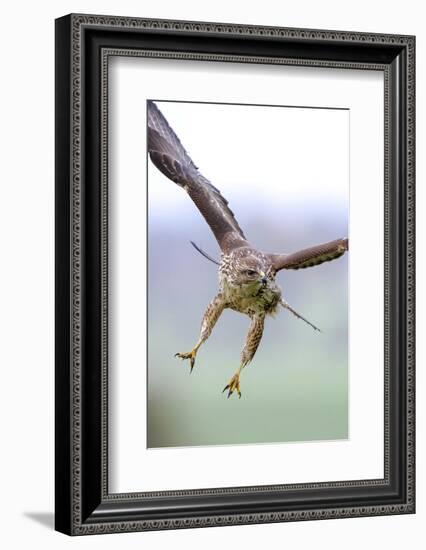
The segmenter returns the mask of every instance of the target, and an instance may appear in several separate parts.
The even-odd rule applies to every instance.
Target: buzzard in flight
[[[250,327],[241,353],[240,366],[223,390],[230,396],[235,392],[241,397],[240,384],[240,375],[242,370],[253,358],[261,340],[266,316],[275,313],[281,305],[312,326],[316,330],[320,330],[300,315],[283,299],[281,290],[275,281],[276,273],[283,269],[297,269],[311,267],[339,258],[348,250],[348,239],[338,239],[289,254],[278,254],[262,252],[252,247],[246,238],[227,202],[218,189],[200,173],[173,130],[157,106],[153,101],[148,101],[148,153],[154,165],[168,178],[184,189],[197,207],[210,227],[221,249],[221,258],[219,264],[219,291],[207,307],[202,321],[199,339],[191,351],[176,354],[178,358],[190,360],[191,373],[194,366],[197,351],[210,335],[222,312],[227,308],[248,315],[250,319]],[[210,260],[214,260],[192,243],[204,255]]]

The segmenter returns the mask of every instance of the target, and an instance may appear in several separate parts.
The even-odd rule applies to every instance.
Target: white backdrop
[[[242,65],[223,63],[178,62],[126,58],[112,60],[110,76],[110,192],[113,198],[110,203],[110,348],[110,491],[117,492],[181,489],[378,478],[383,477],[383,148],[383,76],[375,71],[351,71],[293,67]],[[197,112],[196,106],[160,102],[160,108],[192,152],[197,164],[207,169],[207,173],[217,172],[213,179],[233,206],[233,182],[257,180],[248,161],[244,166],[234,160],[246,155],[277,158],[287,149],[285,139],[299,141],[304,167],[284,161],[283,172],[287,182],[298,181],[297,192],[319,202],[326,199],[317,194],[319,164],[314,155],[336,158],[336,167],[329,167],[329,180],[323,194],[346,207],[348,183],[341,175],[350,178],[349,215],[350,258],[349,263],[349,439],[344,441],[242,446],[146,450],[145,418],[146,412],[146,350],[144,314],[146,310],[146,269],[145,230],[146,178],[145,133],[146,98],[179,99],[187,100],[295,105],[349,108],[345,111],[322,109],[289,109],[238,107],[225,111],[235,134],[223,148],[232,150],[231,160],[221,160],[221,168],[212,167],[201,151],[214,151],[215,124],[226,125],[217,108]],[[249,145],[239,141],[238,127],[247,116],[255,129],[269,139],[257,143],[255,152],[248,153]],[[214,143],[207,142],[201,127],[191,131],[203,142],[198,145],[181,131],[191,128],[189,120],[201,116]],[[259,162],[262,169],[258,185],[274,186],[274,165],[269,169]],[[170,90],[170,68],[180,89]],[[287,202],[292,200],[290,182],[283,193]],[[303,139],[307,127],[315,140]],[[253,471],[253,463],[267,466]],[[229,468],[229,463],[240,464],[237,469]],[[142,241],[135,247],[137,234]],[[306,461],[314,453],[316,460]],[[173,208],[182,208],[176,201]],[[250,137],[250,129],[243,130]]]
[[[2,167],[0,212],[2,261],[0,293],[2,389],[0,402],[2,445],[0,476],[2,489],[0,542],[7,549],[31,547],[57,550],[68,547],[113,548],[151,548],[171,546],[184,549],[231,547],[236,543],[252,550],[264,545],[267,540],[290,547],[340,549],[358,549],[368,542],[386,549],[419,548],[424,535],[426,486],[424,468],[418,468],[418,512],[416,516],[401,516],[208,529],[187,531],[88,537],[73,540],[52,531],[53,491],[53,154],[53,83],[53,19],[71,11],[154,17],[190,19],[379,32],[417,34],[417,95],[419,99],[417,121],[418,152],[425,150],[425,75],[426,33],[421,1],[408,0],[403,4],[397,0],[379,1],[361,0],[349,4],[334,0],[300,0],[296,3],[281,3],[265,0],[261,3],[223,0],[207,3],[194,0],[159,0],[155,3],[105,0],[87,0],[84,4],[63,0],[52,3],[9,3],[3,8],[2,57],[2,153]],[[425,292],[423,283],[418,289],[418,431],[418,465],[425,462],[425,402],[426,378],[422,366],[425,361]],[[426,221],[421,212],[425,205],[425,185],[418,185],[418,281],[426,280],[425,247]],[[417,179],[422,183],[426,176],[424,159],[419,157]]]

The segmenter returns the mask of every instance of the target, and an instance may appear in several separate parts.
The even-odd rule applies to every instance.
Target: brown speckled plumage
[[[283,300],[281,290],[275,281],[276,273],[282,269],[298,269],[315,266],[339,258],[348,250],[348,239],[340,239],[315,246],[289,254],[273,254],[261,252],[250,245],[245,236],[227,202],[218,189],[211,184],[199,171],[165,118],[154,102],[148,100],[148,152],[153,163],[164,175],[184,189],[196,205],[215,235],[222,252],[219,268],[219,292],[208,306],[203,318],[199,340],[191,352],[177,353],[178,357],[189,360],[192,371],[198,349],[210,335],[218,319],[225,308],[248,315],[250,319],[250,325],[245,344],[241,353],[240,367],[223,390],[228,390],[228,397],[236,391],[240,397],[240,372],[253,358],[262,337],[266,315],[275,315],[280,305],[319,330],[295,311]]]

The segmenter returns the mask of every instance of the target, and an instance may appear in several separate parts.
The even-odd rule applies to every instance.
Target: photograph
[[[291,105],[259,105],[157,100],[147,99],[147,267],[147,448],[343,440],[349,437],[348,283],[349,241],[349,157],[350,109]]]
[[[416,37],[407,25],[397,34],[376,18],[378,34],[348,21],[339,28],[318,19],[319,26],[270,26],[254,17],[250,24],[167,18],[72,13],[55,19],[55,530],[75,536],[138,532],[194,529],[267,523],[298,522],[305,529],[315,520],[415,514],[415,72]],[[313,522],[346,531],[346,522]]]

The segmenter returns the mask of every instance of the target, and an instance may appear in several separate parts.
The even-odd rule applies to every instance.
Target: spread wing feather
[[[283,254],[271,254],[270,256],[274,269],[278,271],[282,269],[298,269],[316,266],[322,263],[336,259],[343,255],[348,249],[348,239],[340,239],[308,248],[287,255]]]
[[[153,163],[165,176],[186,190],[212,230],[222,251],[226,253],[234,248],[248,244],[245,236],[228,204],[227,200],[221,195],[220,191],[209,182],[200,172],[182,145],[179,139],[155,103],[148,100],[148,152]]]

